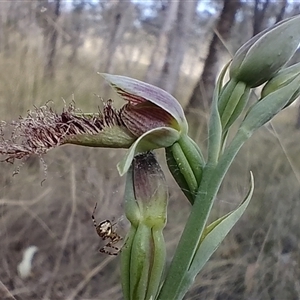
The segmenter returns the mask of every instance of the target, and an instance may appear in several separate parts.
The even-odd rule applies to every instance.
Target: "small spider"
[[[101,222],[97,225],[94,215],[97,207],[97,203],[96,203],[93,211],[92,216],[93,223],[96,229],[97,234],[101,237],[104,241],[108,239],[110,240],[105,246],[98,250],[102,253],[104,253],[110,255],[118,255],[120,248],[119,248],[113,245],[117,244],[117,243],[122,240],[122,237],[118,235],[115,229],[113,228],[116,223],[113,223],[109,220],[105,220]],[[107,250],[108,249],[114,249],[114,252]]]

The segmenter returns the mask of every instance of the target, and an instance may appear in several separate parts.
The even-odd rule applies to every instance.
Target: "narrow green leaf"
[[[249,191],[243,202],[239,206],[238,208],[226,215],[219,219],[215,221],[206,228],[200,241],[200,245],[197,251],[186,276],[190,279],[194,280],[195,277],[200,271],[211,256],[219,246],[228,233],[240,218],[246,209],[249,203],[253,193],[254,187],[254,182],[253,175],[254,174],[250,173],[251,177],[251,182]]]

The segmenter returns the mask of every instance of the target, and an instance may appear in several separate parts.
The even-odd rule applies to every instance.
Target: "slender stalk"
[[[163,286],[158,297],[159,300],[169,299],[180,300],[178,296],[184,294],[182,290],[183,289],[187,291],[189,286],[184,285],[183,279],[190,266],[198,246],[202,233],[204,229],[215,198],[224,177],[234,158],[246,140],[251,136],[252,132],[247,132],[244,130],[239,130],[237,134],[234,138],[231,143],[225,151],[216,167],[211,167],[207,164],[203,172],[203,177],[191,212],[180,240],[175,254],[168,272]]]

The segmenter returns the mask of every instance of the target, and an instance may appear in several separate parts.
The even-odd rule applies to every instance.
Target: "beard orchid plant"
[[[117,75],[101,74],[125,102],[124,106],[115,110],[111,99],[106,102],[102,111],[95,113],[81,113],[72,103],[59,114],[47,104],[28,113],[28,115],[10,123],[1,122],[0,153],[8,163],[19,159],[23,160],[33,155],[41,157],[49,150],[65,144],[74,144],[94,147],[127,148],[127,152],[118,165],[119,174],[127,176],[124,198],[125,214],[131,225],[121,252],[121,275],[124,300],[182,299],[193,283],[194,279],[234,225],[242,215],[250,201],[254,187],[253,177],[250,173],[250,188],[245,198],[235,210],[209,224],[207,222],[215,199],[224,177],[242,145],[251,137],[253,133],[296,99],[300,93],[300,63],[287,67],[285,66],[297,49],[300,41],[300,17],[296,16],[285,20],[262,32],[251,39],[239,49],[231,61],[225,66],[218,79],[214,91],[208,127],[208,135],[207,158],[203,156],[200,147],[188,136],[188,124],[182,108],[177,100],[162,89],[134,79]],[[170,265],[166,268],[166,250],[163,231],[167,221],[168,194],[167,183],[162,170],[153,153],[157,148],[165,148],[167,163],[170,171],[191,205],[191,211]],[[251,90],[264,84],[261,94],[255,103],[248,105]],[[238,129],[230,142],[227,138],[233,123]],[[228,71],[230,79],[224,83],[224,78]],[[7,137],[7,131],[12,134]]]

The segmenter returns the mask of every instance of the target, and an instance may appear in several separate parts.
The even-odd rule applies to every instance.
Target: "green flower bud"
[[[244,120],[241,124],[240,129],[250,136],[254,131],[269,121],[279,112],[298,97],[300,93],[300,74],[286,84],[273,92],[269,94],[253,105],[247,114]]]
[[[205,163],[201,152],[197,144],[187,135],[183,135],[180,140],[176,142],[170,147],[166,148],[166,156],[168,167],[174,178],[187,198],[192,205],[194,203],[194,199],[200,183],[202,176],[203,167]]]
[[[261,93],[261,97],[263,98],[270,94],[271,93],[285,86],[295,79],[300,73],[300,63],[298,63],[286,68],[285,68],[277,73],[276,74],[272,79],[267,82],[263,89]]]
[[[16,159],[25,159],[34,154],[39,156],[56,147],[67,144],[73,144],[94,147],[129,148],[125,156],[117,166],[121,175],[125,174],[130,166],[133,159],[136,154],[151,150],[170,146],[180,139],[181,135],[187,134],[188,126],[182,107],[174,97],[158,87],[124,76],[101,74],[111,85],[122,99],[127,103],[119,109],[115,109],[112,105],[112,100],[108,100],[104,105],[103,111],[96,113],[83,113],[74,107],[74,103],[64,109],[62,113],[57,113],[47,105],[29,112],[28,116],[10,124],[13,128],[6,130],[13,133],[9,139],[4,138],[4,134],[0,134],[0,155],[4,155],[6,161],[12,162]],[[7,124],[0,123],[0,132],[5,132]]]
[[[241,81],[247,84],[247,86],[252,88],[260,85],[267,81],[287,63],[296,51],[300,41],[300,16],[296,16],[282,21],[267,29],[252,38],[239,49],[234,56],[230,68],[230,77],[235,79],[237,81]]]
[[[165,226],[167,218],[167,213],[168,191],[166,181],[163,173],[153,154],[149,151],[148,153],[140,154],[135,157],[129,170],[127,176],[124,207],[126,216],[131,223],[131,227],[121,254],[122,283],[125,300],[144,299],[154,299],[160,286],[161,278],[165,263],[166,249],[162,231]]]

